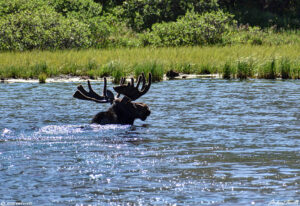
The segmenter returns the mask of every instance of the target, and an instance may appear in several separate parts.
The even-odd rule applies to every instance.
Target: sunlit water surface
[[[208,79],[189,80],[167,81],[153,84],[149,92],[138,100],[148,104],[152,112],[150,117],[144,122],[137,120],[133,126],[108,125],[104,126],[90,125],[89,122],[94,114],[107,109],[110,105],[77,100],[71,97],[78,83],[50,83],[46,84],[26,83],[0,84],[0,202],[30,202],[34,205],[74,205],[78,204],[105,205],[139,204],[144,205],[248,205],[252,204],[259,205],[288,203],[300,205],[300,81],[273,81],[265,80],[231,81]],[[94,82],[94,87],[99,93],[103,83]]]

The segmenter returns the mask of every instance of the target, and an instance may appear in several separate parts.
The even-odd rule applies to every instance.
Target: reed
[[[274,57],[271,61],[267,61],[266,63],[261,64],[261,65],[258,70],[258,78],[271,79],[276,79],[277,75],[276,68],[276,61]]]
[[[223,68],[223,79],[231,79],[233,75],[232,74],[232,70],[231,65],[227,62],[226,62]]]
[[[40,83],[46,83],[47,75],[44,73],[42,73],[38,75],[39,84]]]
[[[291,63],[289,59],[287,58],[282,58],[280,62],[279,69],[280,67],[281,77],[283,79],[290,79],[292,77],[291,72]]]
[[[213,66],[215,65],[208,64],[204,65],[203,63],[202,66],[201,64],[197,70],[197,74],[211,74],[216,73],[217,69]]]
[[[237,78],[242,80],[246,79],[250,77],[253,77],[253,62],[250,60],[239,60],[237,63]]]
[[[111,76],[113,78],[112,81],[114,84],[118,84],[120,81],[122,77],[127,76],[126,69],[123,65],[119,63],[121,62],[113,61],[111,62],[110,62],[102,68],[102,74],[99,76]]]
[[[1,77],[4,78],[20,78],[26,76],[24,75],[20,75],[25,73],[18,67],[14,66],[7,66],[9,67],[4,68],[1,74]]]
[[[294,79],[300,79],[300,65],[294,64],[291,70],[293,80]]]
[[[181,63],[183,64],[179,64],[179,66],[178,71],[181,72],[185,74],[191,74],[196,72],[195,63],[194,65],[190,63]]]
[[[156,82],[161,81],[163,80],[163,76],[165,72],[164,69],[163,65],[159,64],[156,62],[148,62],[150,63],[139,64],[134,66],[133,71],[134,69],[134,74],[135,78],[139,78],[138,77],[142,72],[146,75],[148,75],[148,73],[151,73],[152,75],[152,82]]]
[[[45,51],[0,52],[0,78],[38,78],[39,73],[45,73],[49,77],[57,76],[61,74],[77,76],[88,76],[91,78],[97,78],[105,76],[114,76],[117,82],[119,74],[126,75],[136,75],[142,71],[147,72],[154,72],[154,81],[160,81],[165,73],[170,69],[187,74],[210,74],[215,73],[224,74],[224,70],[226,63],[230,62],[231,74],[231,78],[237,77],[242,79],[256,76],[259,78],[277,78],[277,73],[284,77],[288,73],[288,78],[299,78],[298,72],[300,63],[300,43],[296,43],[292,45],[267,46],[263,45],[259,46],[255,45],[231,46],[189,47],[163,48],[139,48],[97,49],[75,50]],[[283,62],[277,61],[285,58],[288,60]],[[275,63],[271,63],[269,59],[274,59]]]

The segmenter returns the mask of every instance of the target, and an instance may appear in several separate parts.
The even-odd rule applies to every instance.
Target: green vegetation
[[[276,61],[274,58],[270,61],[268,61],[261,66],[258,71],[258,78],[273,79],[275,79],[277,75],[276,68]]]
[[[163,80],[163,76],[165,72],[164,70],[164,66],[163,65],[156,62],[150,62],[152,61],[141,64],[138,64],[134,66],[133,67],[134,74],[135,78],[139,78],[138,77],[143,71],[146,75],[146,78],[148,78],[148,74],[151,73],[152,75],[152,81],[154,82]]]
[[[239,60],[237,63],[237,78],[242,79],[247,79],[248,77],[252,77],[253,75],[253,68],[252,61],[247,60],[241,61]]]
[[[264,28],[274,26],[281,28],[299,28],[300,18],[300,1],[296,0],[271,0],[265,1],[255,0],[247,1],[225,0],[219,0],[218,2],[220,7],[229,12],[235,15],[235,19],[242,24],[248,24],[252,26],[259,26]]]
[[[221,11],[216,12],[204,13],[202,15],[192,12],[188,12],[184,17],[180,18],[175,22],[163,23],[154,24],[151,32],[146,33],[143,38],[143,45],[166,46],[180,46],[205,45],[223,43],[225,37],[230,31],[234,23],[232,20],[232,15],[227,14]]]
[[[113,76],[114,82],[118,82],[122,76],[132,75],[137,76],[139,72],[152,73],[154,81],[160,81],[165,73],[170,69],[187,74],[207,74],[218,73],[226,79],[233,78],[245,79],[254,77],[274,79],[280,77],[284,79],[289,78],[299,78],[299,63],[300,27],[300,4],[298,0],[276,0],[262,1],[258,0],[246,1],[222,0],[123,0],[0,0],[0,78],[35,78],[44,79],[62,74],[95,78],[106,76]]]
[[[290,60],[287,58],[283,58],[282,60],[281,58],[280,65],[280,70],[282,79],[287,79],[291,78],[292,74],[291,73],[291,67]]]
[[[90,30],[89,25],[79,20],[80,14],[75,15],[73,12],[67,13],[65,17],[62,13],[58,13],[55,9],[59,10],[60,1],[56,0],[49,2],[42,0],[11,0],[13,1],[0,0],[0,50],[18,50],[20,51],[34,49],[52,49],[75,48],[83,48],[90,47],[92,43],[89,39],[93,34],[91,28]],[[68,15],[73,15],[74,17],[67,18]],[[64,12],[69,6],[65,5]],[[84,3],[88,1],[82,0],[80,2]],[[75,10],[77,5],[72,5]],[[49,6],[51,2],[54,6]],[[95,7],[99,5],[94,3]],[[87,9],[91,10],[93,9],[87,8]]]
[[[37,78],[41,74],[46,74],[47,78],[64,74],[78,76],[87,76],[91,78],[99,78],[105,76],[110,76],[114,78],[115,82],[119,82],[120,77],[132,75],[136,77],[142,72],[152,72],[154,81],[160,81],[165,73],[171,69],[187,74],[213,74],[217,73],[224,76],[224,78],[238,78],[243,79],[252,77],[273,79],[276,78],[300,78],[300,44],[296,45],[262,46],[261,45],[229,46],[221,47],[217,46],[197,47],[161,48],[135,48],[103,49],[73,50],[47,51],[5,52],[0,53],[0,78]]]
[[[295,0],[245,1],[239,2],[224,0],[204,0],[200,1],[194,0],[155,0],[151,1],[145,0],[124,0],[118,1],[110,0],[11,0],[0,0],[0,51],[21,51],[37,49],[46,50],[69,49],[135,47],[151,46],[155,47],[178,46],[250,44],[255,45],[268,45],[291,44],[300,42],[300,35],[297,29],[300,25],[300,3]],[[248,16],[252,12],[257,15]],[[277,8],[272,5],[282,6]]]
[[[233,77],[230,75],[234,72],[231,71],[231,65],[227,62],[226,62],[223,68],[223,79],[229,79]]]
[[[39,73],[38,80],[39,78],[39,83],[46,83],[46,81],[47,75],[45,73],[41,73],[40,75]]]

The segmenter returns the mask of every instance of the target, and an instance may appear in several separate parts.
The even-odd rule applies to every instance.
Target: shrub
[[[40,9],[41,10],[45,9],[50,8],[47,2],[48,1],[40,0],[29,0],[31,1],[25,0],[8,0],[10,1],[4,0],[0,0],[0,17],[3,17],[10,14],[14,14],[19,13],[25,11],[31,11]]]
[[[223,38],[230,30],[231,26],[236,23],[232,19],[232,15],[225,13],[221,11],[216,11],[218,12],[205,13],[201,15],[197,14],[194,12],[188,12],[184,17],[180,18],[175,22],[166,23],[158,24],[153,25],[152,31],[145,34],[142,39],[144,45],[167,46],[178,46],[199,45],[203,45],[221,43]]]
[[[110,35],[112,28],[108,24],[108,19],[101,17],[102,12],[102,8],[101,4],[96,3],[92,0],[49,0],[51,5],[55,10],[57,12],[69,19],[74,19],[87,25],[90,31],[91,35],[90,40],[92,45],[96,47],[106,47],[108,44],[108,39]]]
[[[91,46],[90,38],[91,34],[87,24],[82,23],[75,19],[67,19],[50,8],[46,7],[38,9],[32,11],[28,10],[21,11],[20,13],[10,14],[4,17],[0,18],[0,50],[15,50],[38,49],[55,49],[74,48],[79,47],[83,48]]]
[[[95,17],[100,16],[101,12],[102,12],[102,8],[101,4],[96,3],[92,0],[48,0],[50,5],[54,8],[56,12],[60,13],[67,17],[74,17],[83,21]]]
[[[178,17],[185,15],[188,10],[194,9],[195,12],[200,13],[213,11],[218,9],[218,5],[217,0],[164,0],[150,0],[152,1],[146,0],[128,0],[123,3],[123,15],[128,21],[128,25],[136,31],[142,31],[151,28],[153,24],[158,23],[165,22],[176,21]]]
[[[232,30],[230,34],[231,35],[226,36],[224,40],[225,43],[231,43],[229,44],[238,43],[245,43],[253,45],[261,45],[266,42],[267,37],[269,36],[268,33],[262,30],[258,27],[252,27],[248,25],[242,25],[237,28]]]
[[[102,10],[101,5],[96,3],[92,0],[33,0],[29,1],[25,0],[12,0],[8,1],[4,0],[0,0],[0,50],[16,50],[39,49],[49,49],[84,48],[92,46],[103,47],[107,46],[111,30],[111,29],[107,22],[107,19],[100,17]]]
[[[106,47],[110,44],[109,40],[110,35],[111,36],[112,31],[112,27],[108,25],[108,24],[103,18],[97,17],[93,17],[95,18],[92,18],[87,21],[86,22],[87,25],[89,25],[89,29],[91,33],[91,36],[92,46],[100,48],[102,48]]]

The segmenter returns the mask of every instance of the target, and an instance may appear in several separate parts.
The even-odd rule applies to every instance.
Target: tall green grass
[[[282,79],[290,79],[292,75],[291,72],[291,64],[289,59],[287,58],[283,58],[282,60],[281,58],[280,65],[280,70]]]
[[[223,68],[223,79],[231,79],[232,77],[232,72],[233,74],[232,69],[232,68],[229,62],[226,62]]]
[[[255,45],[231,46],[193,47],[165,48],[137,48],[101,49],[45,51],[5,52],[0,53],[0,78],[22,78],[24,79],[33,78],[37,79],[40,74],[46,74],[48,78],[61,75],[86,76],[90,78],[100,78],[104,76],[108,76],[113,77],[113,82],[118,82],[121,76],[138,76],[141,72],[152,73],[154,81],[159,81],[163,79],[163,75],[172,68],[175,71],[187,74],[223,74],[224,78],[238,78],[242,79],[255,77],[272,79],[277,78],[300,78],[300,43],[292,45],[268,46],[263,45],[259,46]]]
[[[39,83],[46,83],[46,81],[47,75],[45,73],[41,73],[40,75],[39,73],[38,80],[39,78]]]
[[[297,64],[293,66],[291,70],[292,76],[294,79],[300,79],[300,65],[298,61]]]
[[[258,78],[271,79],[276,79],[277,75],[276,68],[276,61],[273,57],[273,59],[269,61],[267,61],[261,65],[259,66],[258,71]]]
[[[242,80],[252,77],[253,77],[253,64],[252,60],[239,60],[237,63],[237,78],[241,79]]]
[[[164,69],[163,65],[159,64],[155,62],[149,62],[142,64],[138,64],[133,67],[134,73],[135,78],[139,78],[137,77],[142,73],[146,74],[147,79],[150,72],[152,75],[152,81],[155,82],[163,80],[164,70]]]

